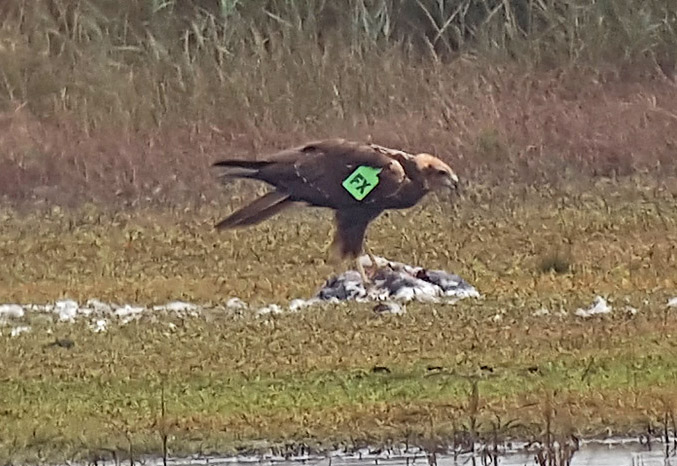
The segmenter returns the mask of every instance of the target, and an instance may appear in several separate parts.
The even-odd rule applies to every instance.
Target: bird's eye
[[[438,174],[436,175],[444,176],[448,175],[448,172],[446,170],[442,169],[438,169],[436,173]]]

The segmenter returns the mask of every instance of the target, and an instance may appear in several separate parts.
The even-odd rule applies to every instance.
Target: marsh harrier
[[[373,144],[363,144],[342,139],[331,139],[310,143],[276,153],[258,160],[223,160],[213,164],[223,170],[219,177],[226,179],[239,178],[261,180],[275,189],[233,213],[216,225],[217,229],[239,228],[256,224],[271,217],[295,203],[334,209],[336,230],[331,249],[335,257],[357,259],[357,268],[366,286],[369,281],[358,258],[364,247],[372,262],[372,267],[377,267],[374,257],[364,244],[367,225],[387,209],[403,209],[412,207],[429,192],[445,188],[456,190],[459,178],[446,163],[427,153],[413,154]]]

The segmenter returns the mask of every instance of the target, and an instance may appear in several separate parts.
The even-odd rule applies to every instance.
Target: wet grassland
[[[452,304],[408,303],[402,316],[375,315],[370,304],[352,303],[312,307],[293,313],[257,316],[256,307],[311,295],[335,269],[323,262],[330,233],[329,217],[321,212],[299,210],[245,232],[215,233],[211,227],[222,212],[212,210],[117,213],[55,210],[44,215],[5,213],[0,238],[6,271],[0,289],[4,302],[43,303],[66,297],[82,302],[93,297],[110,302],[152,305],[178,299],[211,307],[196,317],[173,317],[150,313],[126,324],[113,322],[104,333],[94,333],[86,322],[64,323],[30,313],[23,319],[32,331],[10,338],[8,325],[2,328],[1,452],[8,459],[64,458],[115,451],[160,452],[164,433],[173,452],[228,451],[258,439],[318,443],[368,441],[450,439],[460,431],[487,439],[497,432],[502,437],[540,438],[548,418],[557,433],[587,435],[638,433],[674,417],[677,376],[675,310],[667,305],[675,290],[676,210],[670,196],[638,179],[590,184],[584,192],[555,195],[544,190],[495,188],[494,202],[471,202],[491,193],[475,187],[453,205],[433,197],[414,210],[379,218],[368,237],[377,253],[392,259],[453,271],[468,279],[484,296]],[[613,311],[587,318],[575,315],[576,309],[589,307],[597,294],[605,298]],[[237,313],[222,306],[232,296],[251,304]],[[48,345],[57,338],[69,338],[73,346]],[[644,202],[636,202],[636,191],[644,192]]]
[[[471,0],[350,2],[341,10],[332,2],[275,1],[221,2],[82,2],[13,0],[0,3],[0,303],[43,304],[65,298],[147,306],[180,300],[206,307],[194,317],[150,311],[129,322],[112,320],[105,331],[94,332],[87,318],[62,323],[54,316],[31,312],[0,324],[0,464],[162,453],[221,452],[257,445],[259,440],[316,445],[383,443],[401,440],[428,446],[441,442],[515,438],[543,440],[579,436],[675,431],[677,400],[677,309],[667,304],[677,293],[677,100],[674,53],[677,43],[677,9],[671,2],[628,0],[580,2],[572,9],[553,2],[478,2]],[[457,273],[477,288],[483,297],[450,304],[407,303],[405,315],[376,315],[371,304],[350,303],[307,308],[295,313],[257,315],[259,307],[311,296],[337,268],[325,262],[332,224],[326,212],[298,209],[249,230],[216,233],[214,223],[256,195],[252,185],[220,186],[208,171],[210,163],[226,156],[254,157],[314,139],[339,136],[438,155],[453,166],[465,187],[462,198],[431,197],[412,210],[385,215],[372,224],[367,237],[373,252],[389,259]],[[588,309],[599,295],[612,311],[585,318],[575,311]],[[235,296],[250,306],[238,311],[223,306]]]

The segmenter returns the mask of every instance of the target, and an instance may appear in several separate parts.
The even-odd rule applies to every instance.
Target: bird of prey
[[[378,268],[373,256],[364,244],[367,225],[387,209],[404,209],[412,207],[429,192],[445,188],[455,190],[460,180],[448,164],[427,153],[413,154],[373,144],[366,144],[340,139],[328,139],[310,143],[278,152],[258,160],[223,160],[212,164],[221,170],[221,179],[255,179],[271,185],[274,189],[233,213],[216,225],[217,229],[241,228],[259,223],[295,204],[334,209],[336,229],[331,248],[333,257],[356,259],[358,270],[365,286],[370,283],[358,258],[365,248],[374,268]]]

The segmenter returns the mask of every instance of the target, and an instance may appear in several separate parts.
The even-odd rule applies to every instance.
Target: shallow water
[[[380,451],[375,453],[365,449],[352,453],[335,452],[324,455],[306,455],[289,458],[273,455],[252,456],[175,458],[166,460],[169,466],[212,466],[222,465],[235,466],[240,465],[313,466],[424,466],[432,464],[439,466],[516,466],[539,465],[533,451],[520,450],[517,448],[511,451],[503,451],[496,459],[478,454],[459,454],[456,458],[451,454],[437,454],[433,463],[424,452],[419,450],[411,451]],[[573,456],[570,466],[677,466],[677,453],[672,445],[667,453],[664,444],[657,442],[648,447],[634,440],[586,441]],[[139,463],[145,466],[160,466],[164,463],[158,458],[146,459]]]

